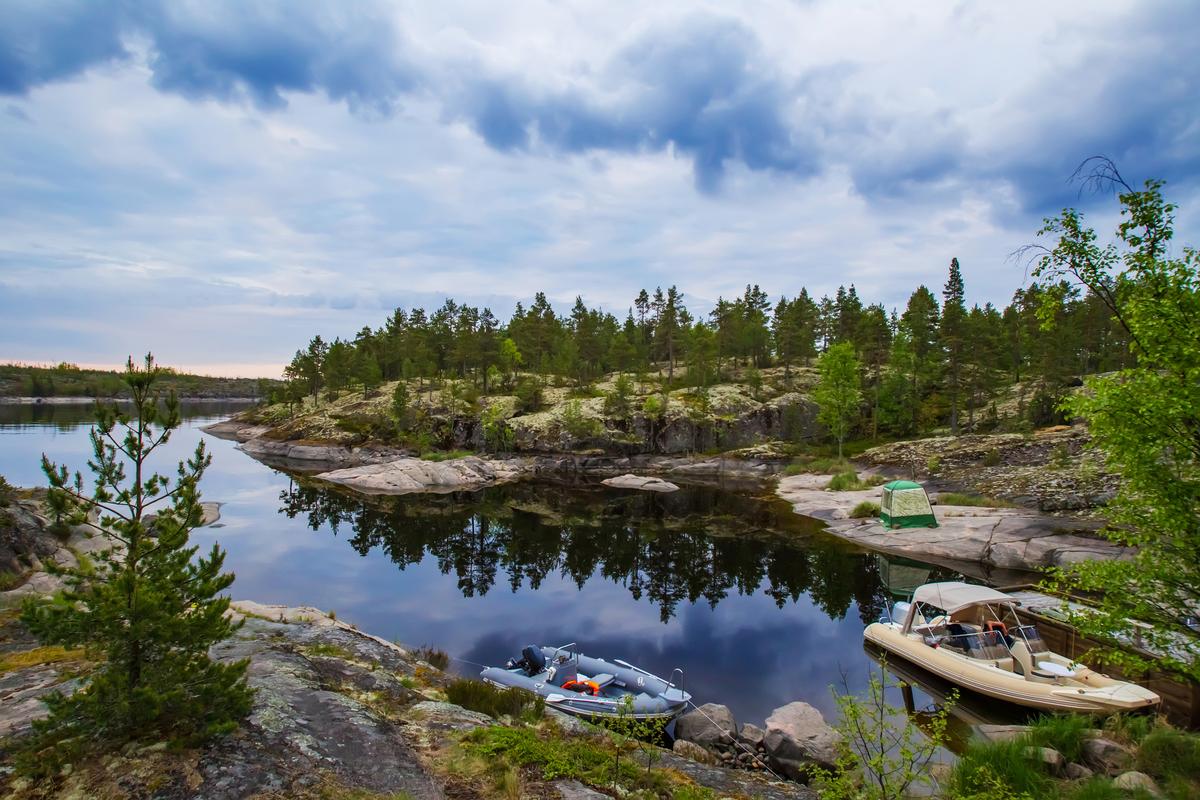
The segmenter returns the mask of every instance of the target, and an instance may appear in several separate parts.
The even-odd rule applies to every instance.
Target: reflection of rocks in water
[[[502,568],[514,593],[526,583],[535,590],[552,573],[568,576],[581,587],[596,574],[627,587],[634,599],[647,598],[659,607],[664,621],[672,617],[679,602],[705,600],[713,607],[731,593],[767,593],[780,607],[807,594],[831,617],[842,618],[854,600],[864,622],[873,621],[882,609],[878,571],[873,560],[819,534],[818,528],[780,504],[709,489],[686,488],[669,494],[612,492],[601,487],[568,487],[550,484],[523,484],[433,496],[365,497],[298,483],[281,494],[281,512],[290,517],[304,516],[315,531],[327,524],[336,535],[348,526],[351,545],[362,554],[379,547],[402,569],[432,556],[444,574],[454,573],[464,596],[484,595],[493,587]]]

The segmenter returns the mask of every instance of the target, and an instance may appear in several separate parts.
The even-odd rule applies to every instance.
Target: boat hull
[[[1161,700],[1156,694],[1135,684],[1112,680],[1094,673],[1096,686],[1083,688],[1064,684],[1035,682],[986,662],[976,665],[941,649],[928,646],[921,640],[902,634],[897,626],[885,623],[874,623],[866,628],[863,638],[887,652],[900,657],[956,685],[995,699],[1035,709],[1105,714],[1143,709],[1156,705]]]

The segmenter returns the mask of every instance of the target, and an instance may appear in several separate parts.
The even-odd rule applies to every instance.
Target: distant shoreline
[[[99,400],[106,402],[129,402],[124,398],[100,398],[76,396],[56,397],[8,397],[0,396],[0,405],[89,405]],[[254,397],[197,397],[179,397],[180,402],[193,403],[216,402],[227,403],[252,404],[262,402],[262,398]]]

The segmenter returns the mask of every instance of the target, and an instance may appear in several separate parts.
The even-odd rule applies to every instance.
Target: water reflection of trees
[[[402,569],[432,556],[444,574],[453,573],[464,596],[483,596],[493,587],[502,569],[512,592],[527,584],[535,590],[550,573],[569,577],[580,587],[596,575],[625,586],[636,600],[645,597],[659,607],[663,621],[672,618],[679,603],[704,600],[714,607],[733,591],[746,595],[762,590],[781,607],[806,595],[832,618],[842,618],[854,601],[864,623],[879,617],[883,596],[875,560],[845,549],[778,505],[709,489],[685,489],[669,495],[617,493],[552,485],[515,485],[478,492],[365,499],[319,486],[295,484],[281,494],[281,514],[305,518],[314,531],[327,526],[337,535],[349,527],[351,545],[362,555],[378,547]]]

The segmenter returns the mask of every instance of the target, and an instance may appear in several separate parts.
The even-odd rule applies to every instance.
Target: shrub
[[[15,497],[15,488],[0,474],[0,506],[9,505]]]
[[[617,419],[626,419],[630,415],[633,386],[629,378],[624,374],[620,374],[616,379],[612,390],[605,395],[604,406],[604,414]]]
[[[850,512],[849,517],[853,519],[859,519],[872,518],[878,516],[880,509],[879,504],[869,501],[862,501],[855,506]]]
[[[446,670],[449,665],[450,657],[445,651],[428,645],[423,645],[412,653],[421,660],[440,670]]]
[[[983,456],[982,465],[985,467],[991,467],[998,466],[1001,462],[1001,455],[998,448],[992,448]]]
[[[1069,468],[1071,461],[1071,457],[1069,452],[1065,445],[1060,444],[1053,449],[1050,459],[1051,466],[1055,469],[1062,470]]]
[[[1104,730],[1113,737],[1121,741],[1133,744],[1140,743],[1155,727],[1157,721],[1155,717],[1141,714],[1118,714],[1110,715],[1104,722]]]
[[[585,414],[580,400],[574,400],[567,403],[561,414],[561,424],[564,431],[573,439],[584,439],[593,438],[599,435],[603,428],[599,421]]]
[[[667,400],[665,395],[660,395],[654,394],[647,397],[643,404],[642,412],[646,417],[654,419],[660,419],[665,415],[668,405]]]
[[[535,412],[541,409],[544,404],[543,386],[540,380],[535,377],[525,377],[517,382],[514,392],[518,402],[518,411],[525,413]]]
[[[459,679],[450,683],[445,690],[448,701],[456,705],[497,718],[503,717],[538,719],[542,716],[544,708],[544,699],[520,688],[499,689],[482,681],[467,679]]]
[[[506,452],[512,449],[515,442],[515,433],[507,421],[503,407],[499,404],[495,404],[486,408],[481,417],[484,441],[487,449],[494,452]]]
[[[940,458],[936,456],[932,456],[927,459],[926,466],[927,472],[930,474],[938,474],[941,470],[941,465]]]
[[[395,429],[394,423],[387,417],[381,414],[357,413],[337,418],[335,424],[337,428],[353,435],[358,441],[377,440],[389,440],[394,437]]]
[[[845,458],[833,457],[818,457],[816,458],[798,459],[785,468],[785,474],[791,475],[802,474],[836,474],[855,470],[854,465]]]
[[[1137,769],[1160,779],[1167,779],[1176,777],[1200,782],[1200,737],[1169,728],[1161,728],[1148,733],[1140,744],[1136,757]]]

